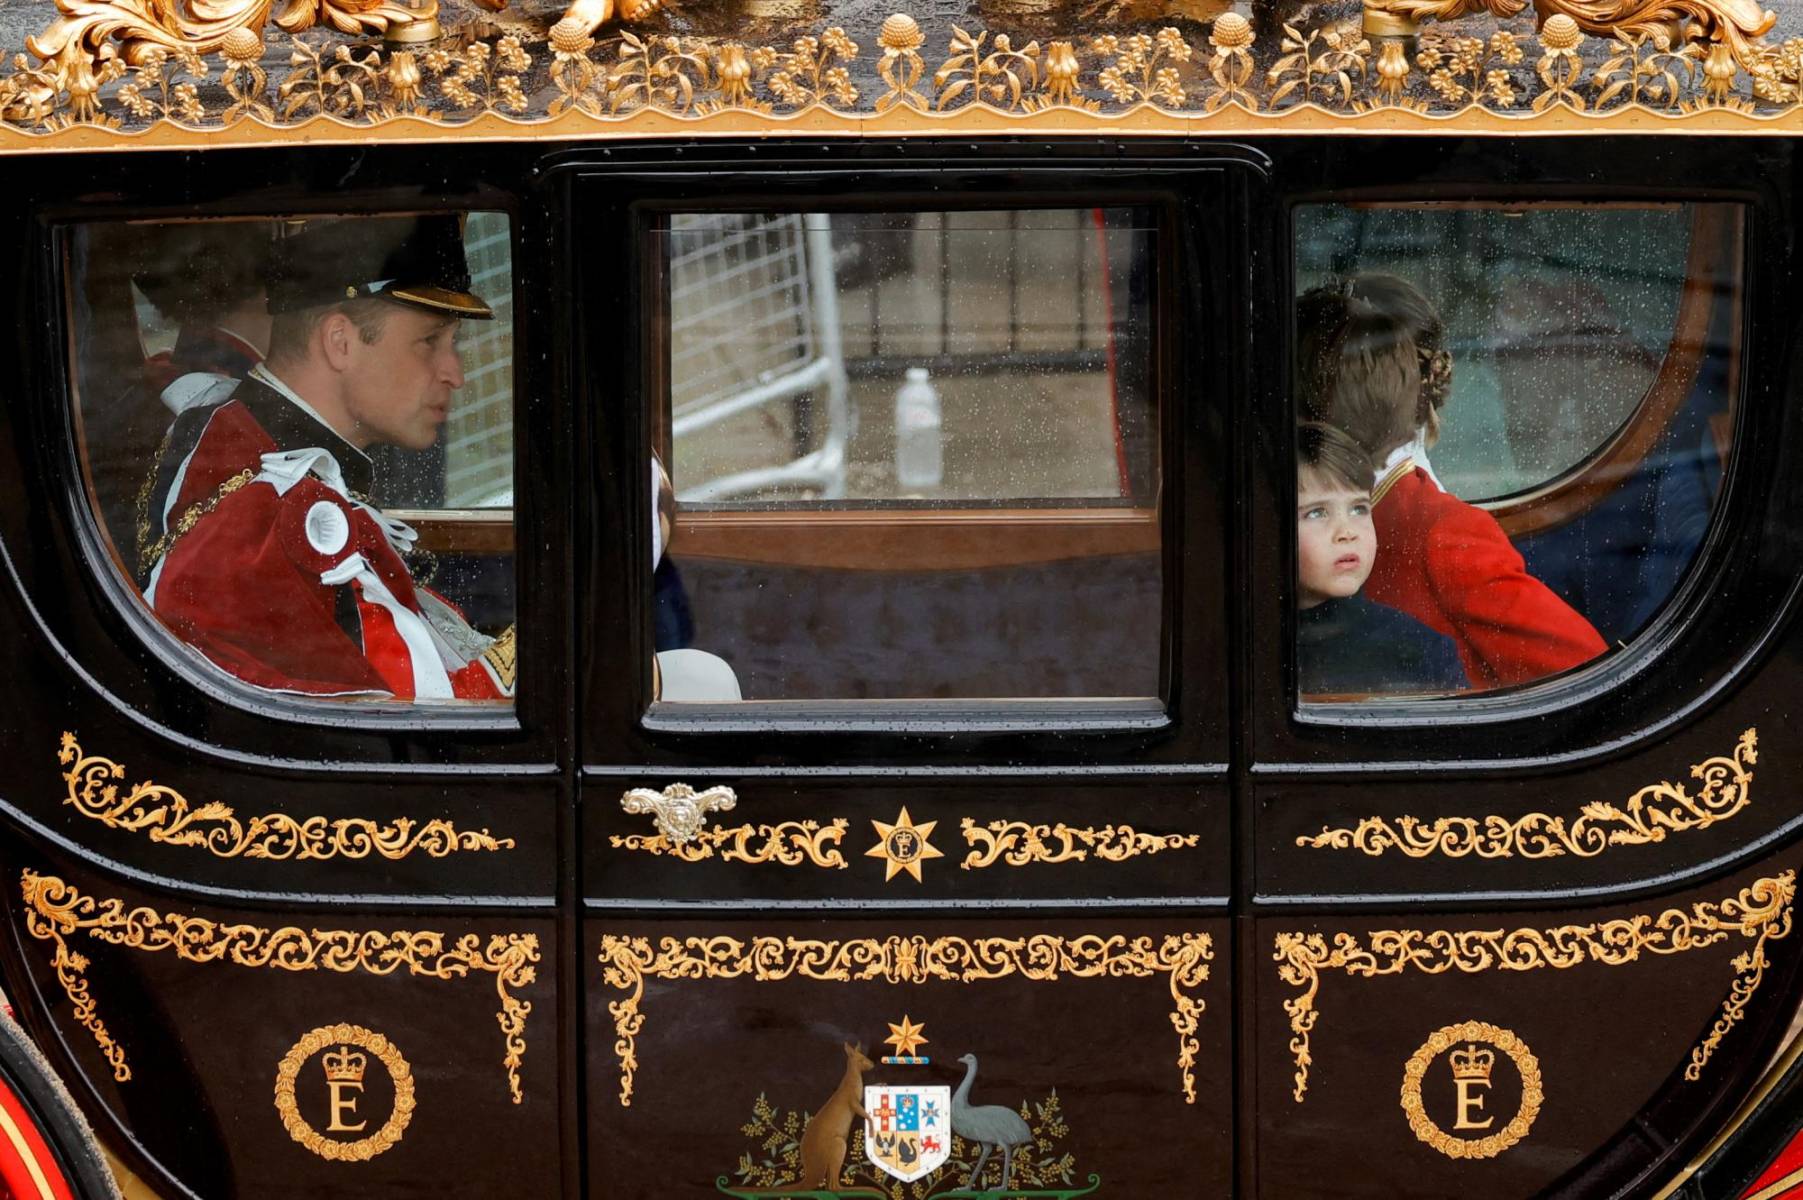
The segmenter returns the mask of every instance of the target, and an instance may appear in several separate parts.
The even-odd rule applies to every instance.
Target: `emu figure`
[[[978,1059],[972,1054],[965,1054],[958,1061],[966,1065],[967,1071],[951,1100],[951,1126],[953,1133],[970,1142],[981,1144],[982,1150],[966,1186],[971,1190],[980,1190],[987,1161],[993,1150],[999,1148],[1003,1154],[1001,1190],[1010,1187],[1012,1149],[1033,1143],[1033,1136],[1026,1122],[1014,1110],[998,1105],[973,1106],[969,1102],[969,1096],[978,1068]]]

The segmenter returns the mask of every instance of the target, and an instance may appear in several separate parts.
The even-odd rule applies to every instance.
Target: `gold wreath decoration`
[[[385,1036],[359,1025],[342,1023],[313,1029],[291,1048],[278,1065],[273,1101],[290,1136],[313,1154],[332,1161],[366,1161],[399,1143],[416,1105],[412,1070],[398,1048]],[[383,1126],[368,1136],[349,1143],[323,1137],[301,1116],[296,1099],[296,1081],[300,1068],[315,1054],[329,1046],[339,1044],[357,1045],[371,1052],[384,1064],[394,1084],[394,1108]]]
[[[1543,1103],[1544,1095],[1538,1060],[1520,1038],[1509,1030],[1485,1022],[1469,1021],[1437,1030],[1411,1057],[1405,1067],[1400,1103],[1416,1136],[1437,1151],[1452,1158],[1478,1159],[1494,1157],[1525,1138]],[[1421,1092],[1424,1074],[1435,1059],[1458,1042],[1482,1041],[1508,1053],[1522,1079],[1522,1101],[1516,1116],[1500,1131],[1480,1139],[1463,1139],[1446,1134],[1426,1114]]]

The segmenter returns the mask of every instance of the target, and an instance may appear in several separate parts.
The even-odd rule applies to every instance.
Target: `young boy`
[[[1368,595],[1454,640],[1472,688],[1524,684],[1577,667],[1605,652],[1605,644],[1585,618],[1528,572],[1522,557],[1492,515],[1443,490],[1426,463],[1425,452],[1439,432],[1453,374],[1443,319],[1415,287],[1393,276],[1362,275],[1308,292],[1298,302],[1300,406],[1304,417],[1331,423],[1365,449],[1381,475],[1372,490],[1375,520],[1386,554],[1369,578]]]
[[[1375,564],[1378,545],[1372,514],[1370,458],[1358,443],[1336,427],[1312,422],[1299,425],[1297,502],[1299,691],[1304,694],[1430,693],[1461,690],[1467,681],[1454,642],[1401,612],[1370,601],[1360,593]]]

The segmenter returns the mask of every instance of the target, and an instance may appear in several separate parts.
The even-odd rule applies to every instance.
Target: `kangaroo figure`
[[[849,1149],[849,1140],[853,1119],[866,1120],[868,1115],[862,1104],[863,1073],[873,1067],[872,1061],[866,1057],[862,1047],[842,1044],[847,1063],[844,1075],[834,1093],[809,1119],[803,1131],[800,1146],[802,1174],[799,1184],[803,1189],[837,1189],[843,1186],[842,1172]]]

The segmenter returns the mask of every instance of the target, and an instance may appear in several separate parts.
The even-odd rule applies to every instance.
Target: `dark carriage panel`
[[[1230,981],[1224,965],[1227,924],[1154,915],[1098,919],[1066,914],[1025,921],[998,915],[967,920],[899,919],[776,921],[728,916],[650,922],[623,914],[588,919],[584,952],[589,983],[590,1194],[774,1197],[802,1176],[807,1115],[821,1110],[846,1078],[850,1051],[862,1044],[866,1067],[852,1085],[952,1090],[951,1123],[966,1129],[955,1089],[973,1071],[968,1103],[1013,1111],[1032,1143],[1013,1155],[1014,1185],[1046,1196],[1117,1195],[1221,1196],[1231,1182]],[[847,1112],[846,1187],[903,1189],[863,1156],[864,1130]],[[962,1187],[980,1152],[970,1136],[958,1136],[930,1187]],[[890,1063],[901,1030],[915,1030],[925,1041],[907,1046],[910,1063]],[[1000,1152],[991,1155],[987,1177],[994,1188]],[[946,1098],[928,1090],[922,1105]]]
[[[1287,903],[1404,901],[1449,904],[1461,897],[1487,902],[1531,903],[1534,896],[1661,894],[1692,879],[1754,857],[1794,835],[1800,816],[1792,800],[1796,775],[1783,734],[1754,705],[1734,704],[1727,711],[1613,762],[1549,767],[1535,773],[1530,787],[1519,772],[1505,782],[1480,776],[1456,779],[1397,778],[1378,788],[1363,779],[1300,778],[1259,783],[1253,791],[1258,860],[1255,893],[1261,901]]]
[[[1615,1195],[1631,1184],[1655,1187],[1677,1170],[1676,1144],[1697,1145],[1762,1069],[1793,1014],[1797,958],[1791,939],[1795,886],[1794,855],[1777,855],[1748,870],[1681,893],[1603,909],[1519,911],[1473,916],[1421,911],[1328,920],[1301,914],[1257,921],[1256,1072],[1257,1194],[1274,1196]],[[1310,1165],[1354,1156],[1360,1170],[1325,1178]]]
[[[485,1196],[517,1185],[548,1196],[558,1187],[554,921],[545,914],[267,910],[225,908],[172,892],[149,892],[23,843],[8,855],[8,960],[20,1010],[110,1144],[138,1172],[172,1195],[314,1195],[324,1191],[405,1189],[429,1178],[435,1194]],[[522,1152],[517,1158],[469,1150],[472,1120]]]

